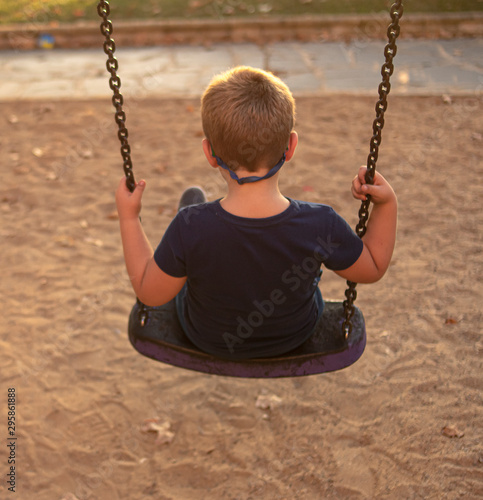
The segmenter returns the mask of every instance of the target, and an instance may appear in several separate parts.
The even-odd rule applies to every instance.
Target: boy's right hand
[[[374,205],[369,217],[365,233],[361,238],[364,244],[362,253],[354,264],[345,270],[334,271],[340,276],[347,280],[359,283],[372,283],[380,280],[388,268],[394,248],[396,238],[397,218],[397,200],[393,189],[380,173],[375,173],[374,184],[367,184],[365,178],[367,167],[363,166],[359,170],[358,174],[352,182],[352,194],[356,199],[365,201],[369,194]]]
[[[391,186],[380,173],[376,172],[374,178],[374,182],[372,185],[366,183],[365,176],[367,170],[367,166],[361,166],[357,175],[353,180],[351,190],[354,198],[363,201],[367,199],[367,195],[371,195],[371,202],[375,204],[383,204],[396,199],[396,196]]]

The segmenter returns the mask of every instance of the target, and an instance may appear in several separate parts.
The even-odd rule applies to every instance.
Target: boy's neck
[[[272,178],[248,184],[239,185],[237,182],[230,179],[227,183],[228,185],[228,193],[220,202],[223,209],[232,214],[237,216],[249,218],[264,218],[276,215],[287,209],[290,203],[282,194],[279,189],[278,182],[278,174]]]

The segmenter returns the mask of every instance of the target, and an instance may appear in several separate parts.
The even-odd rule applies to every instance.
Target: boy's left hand
[[[144,190],[146,186],[146,182],[142,180],[135,184],[135,189],[133,193],[130,192],[126,185],[126,178],[122,177],[116,190],[115,197],[118,214],[120,219],[138,219],[142,207],[141,201]]]

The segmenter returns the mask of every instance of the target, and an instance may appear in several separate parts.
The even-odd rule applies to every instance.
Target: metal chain
[[[393,59],[396,55],[397,51],[396,41],[399,35],[400,31],[399,21],[403,14],[403,4],[402,0],[397,0],[392,6],[390,12],[391,19],[392,21],[387,30],[388,43],[384,48],[385,62],[381,69],[382,81],[378,87],[379,97],[375,107],[376,113],[376,117],[373,123],[373,135],[370,142],[370,152],[367,159],[367,171],[365,177],[367,183],[373,184],[380,145],[382,140],[381,135],[384,124],[384,114],[387,109],[387,97],[391,89],[390,78],[394,71]],[[354,302],[357,298],[356,283],[347,280],[348,289],[345,292],[346,299],[343,303],[344,309],[344,320],[342,326],[342,330],[346,339],[352,330],[351,319],[354,313]],[[357,235],[362,238],[367,230],[366,226],[369,216],[370,196],[368,195],[366,200],[361,202],[361,206],[359,212],[359,221],[355,229]]]
[[[103,20],[100,26],[101,33],[105,36],[105,41],[103,46],[104,50],[108,57],[106,65],[107,70],[110,74],[109,85],[113,92],[112,103],[116,110],[115,116],[115,120],[118,126],[118,137],[121,143],[120,149],[123,160],[123,168],[126,178],[126,185],[131,192],[133,192],[135,185],[134,175],[132,170],[131,151],[128,141],[128,131],[125,125],[126,120],[126,116],[123,110],[123,95],[120,93],[121,81],[117,74],[118,66],[118,62],[114,55],[116,47],[114,40],[111,36],[113,32],[113,26],[111,22],[108,18],[110,11],[109,2],[105,0],[100,0],[97,7],[97,11],[99,15]]]

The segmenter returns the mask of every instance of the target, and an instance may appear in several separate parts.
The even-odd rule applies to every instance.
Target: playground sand
[[[294,379],[242,380],[200,374],[156,363],[134,352],[126,335],[127,318],[134,299],[124,268],[113,193],[123,172],[110,101],[58,101],[3,103],[1,116],[2,184],[0,188],[0,247],[2,267],[1,384],[1,400],[5,417],[8,387],[16,389],[16,498],[41,500],[242,499],[450,499],[483,497],[482,408],[482,229],[482,101],[470,96],[456,99],[391,97],[378,166],[397,191],[400,209],[397,247],[388,273],[378,284],[359,286],[358,304],[365,313],[369,343],[362,358],[352,367],[336,373]],[[147,179],[142,216],[147,236],[155,246],[175,212],[179,195],[187,185],[201,185],[212,200],[223,195],[223,182],[203,159],[198,100],[138,100],[127,111],[135,177]],[[350,180],[367,157],[375,98],[335,96],[299,99],[297,129],[301,140],[295,158],[282,169],[281,186],[286,196],[329,204],[355,226],[358,204],[350,196]],[[326,270],[321,285],[325,298],[342,299],[345,283]],[[10,498],[6,483],[8,447],[2,446],[0,497]],[[270,407],[257,404],[263,394]],[[146,425],[161,431],[145,433]],[[8,436],[6,418],[2,437]]]

